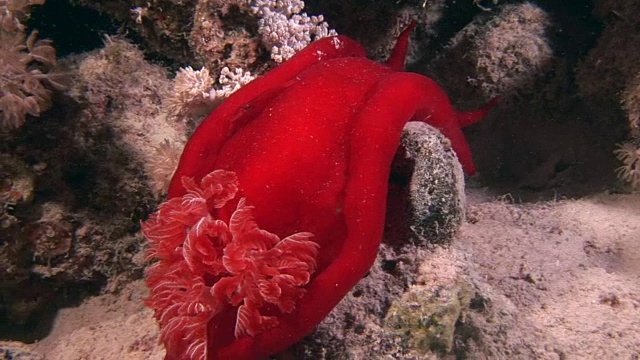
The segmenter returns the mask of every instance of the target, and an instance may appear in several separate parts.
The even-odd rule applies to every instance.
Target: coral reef
[[[254,69],[265,49],[271,52],[271,57],[275,62],[279,63],[289,58],[313,41],[320,38],[336,34],[323,19],[322,15],[310,16],[302,11],[306,5],[300,0],[235,0],[231,1],[209,0],[200,0],[196,7],[193,30],[190,35],[190,44],[198,60],[211,71],[216,72],[223,67],[247,69]]]
[[[194,54],[189,45],[189,34],[193,26],[193,21],[197,19],[193,17],[195,7],[198,0],[160,0],[140,1],[118,0],[101,1],[85,0],[68,0],[71,4],[84,6],[109,16],[113,21],[134,32],[139,36],[139,40],[144,46],[147,51],[161,57],[171,59],[181,64],[187,64],[191,62]]]
[[[181,147],[185,137],[183,124],[167,121],[167,114],[158,109],[170,92],[170,84],[164,69],[146,62],[138,48],[121,39],[108,38],[104,48],[87,54],[77,55],[65,60],[71,85],[61,99],[65,108],[54,107],[41,122],[27,122],[3,143],[0,170],[3,176],[2,193],[0,264],[3,285],[0,312],[2,323],[25,327],[33,326],[38,314],[61,301],[60,293],[69,293],[69,298],[101,288],[115,289],[121,281],[141,276],[144,265],[144,248],[140,243],[139,222],[155,204],[157,194],[161,193],[177,162],[178,152],[172,160],[170,149],[155,150],[162,146]]]
[[[336,33],[328,28],[321,15],[311,16],[301,12],[305,6],[304,2],[299,0],[230,0],[191,0],[187,1],[153,0],[131,8],[127,2],[115,1],[104,3],[80,0],[82,4],[112,15],[119,20],[124,21],[144,39],[149,48],[180,63],[196,67],[204,67],[217,74],[222,68],[253,70],[264,65],[266,51],[271,51],[271,56],[277,63],[290,57],[312,41]]]
[[[260,60],[264,58],[267,50],[262,47],[260,37],[258,33],[258,25],[255,18],[251,13],[248,0],[201,0],[197,2],[193,19],[193,25],[189,35],[189,45],[195,55],[196,63],[189,63],[193,66],[203,66],[213,73],[219,73],[223,67],[253,70],[259,65]]]
[[[481,173],[467,182],[490,196],[507,194],[518,200],[580,196],[606,190],[626,192],[640,187],[640,69],[637,0],[600,0],[575,6],[574,2],[413,0],[400,1],[240,0],[67,0],[71,5],[99,10],[120,32],[106,37],[102,48],[57,60],[51,36],[30,16],[45,0],[0,0],[0,283],[0,336],[18,338],[19,329],[31,334],[34,324],[43,320],[53,305],[67,304],[89,293],[119,289],[122,283],[141,277],[147,262],[139,225],[157,206],[167,190],[186,139],[193,127],[228,95],[315,40],[338,32],[359,40],[372,59],[385,60],[397,35],[413,18],[417,23],[407,61],[409,68],[441,83],[456,107],[467,108],[498,94],[503,101],[487,122],[465,129]],[[396,154],[390,185],[384,241],[372,269],[311,335],[288,351],[298,358],[333,358],[516,357],[533,358],[554,353],[561,357],[581,349],[558,343],[517,315],[512,302],[529,305],[531,294],[516,286],[508,300],[494,290],[513,280],[534,288],[542,285],[523,270],[497,279],[475,278],[473,266],[461,267],[462,256],[451,240],[460,225],[470,228],[481,218],[473,206],[465,224],[463,176],[447,143],[430,128],[410,123],[403,136],[403,148]],[[252,332],[272,324],[271,314],[247,311],[238,332]],[[240,297],[224,294],[231,304],[269,302],[263,294]],[[605,295],[593,301],[624,310],[615,296]],[[502,332],[517,323],[528,332],[527,338]],[[598,250],[605,259],[623,258],[615,248]],[[562,245],[566,239],[550,230],[536,241],[550,238]],[[23,351],[1,346],[0,356],[18,356]],[[503,251],[489,248],[485,268],[493,268],[491,251]],[[177,343],[174,332],[165,330],[163,337]],[[223,270],[232,277],[242,273],[233,267]],[[503,218],[521,214],[513,210],[495,216]],[[620,187],[614,174],[629,186]],[[191,312],[194,308],[165,310]],[[522,217],[530,223],[539,219]]]
[[[171,176],[179,157],[175,155],[169,157],[163,156],[173,154],[172,148],[180,148],[184,141],[184,126],[167,119],[168,109],[164,109],[159,106],[168,101],[171,95],[165,70],[157,66],[152,66],[146,62],[141,51],[128,41],[117,37],[107,37],[103,49],[88,55],[77,63],[78,70],[74,78],[74,85],[68,92],[79,104],[90,104],[81,111],[90,121],[99,122],[109,118],[108,124],[120,137],[111,140],[122,146],[128,146],[139,164],[130,164],[131,167],[138,166],[144,168],[146,174],[154,174],[152,179],[157,179],[155,183],[150,183],[150,188],[163,189],[167,177]],[[165,169],[164,175],[158,173]],[[170,160],[173,165],[165,163]],[[116,108],[111,107],[115,102]]]
[[[222,100],[255,78],[247,69],[255,69],[258,62],[265,60],[260,58],[266,47],[270,50],[272,59],[279,63],[289,58],[313,41],[336,33],[328,28],[321,16],[310,16],[300,12],[304,7],[304,2],[297,0],[275,1],[236,1],[202,0],[195,6],[194,25],[190,35],[190,45],[196,56],[194,64],[204,64],[200,70],[195,70],[190,66],[180,69],[176,75],[174,86],[174,94],[167,103],[170,114],[184,120],[202,117],[208,113]],[[218,79],[211,78],[210,73],[219,73]],[[136,10],[138,16],[142,17],[142,10]]]

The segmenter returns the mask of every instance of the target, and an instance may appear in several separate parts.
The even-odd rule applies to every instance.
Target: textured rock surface
[[[225,66],[231,68],[254,69],[258,60],[264,61],[266,57],[266,50],[261,45],[260,37],[258,35],[258,25],[254,16],[250,12],[247,0],[199,0],[196,6],[194,16],[193,27],[189,36],[190,47],[194,53],[198,66],[204,66],[214,73],[219,73],[220,69]]]
[[[398,152],[401,156],[404,148],[405,156],[404,160],[413,163],[413,168],[408,186],[408,194],[410,205],[408,213],[411,230],[431,243],[446,243],[450,241],[457,230],[464,220],[464,206],[465,202],[464,183],[464,175],[455,154],[449,146],[449,142],[438,131],[426,124],[417,122],[410,122],[405,127],[402,137],[402,149]],[[393,171],[401,171],[396,167]]]
[[[436,78],[449,78],[448,74],[465,74],[455,81],[447,84],[452,98],[490,98],[501,94],[501,103],[513,101],[512,97],[518,97],[535,91],[536,83],[551,66],[553,53],[551,47],[551,41],[548,35],[552,25],[550,15],[540,7],[530,2],[500,6],[492,12],[479,16],[457,33],[436,60],[431,63]]]

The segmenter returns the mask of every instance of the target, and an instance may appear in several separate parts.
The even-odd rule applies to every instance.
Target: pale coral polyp
[[[154,310],[161,330],[161,339],[169,353],[181,353],[186,358],[205,359],[207,350],[207,323],[230,305],[237,308],[235,337],[252,336],[278,324],[277,316],[264,316],[261,311],[265,305],[273,304],[283,313],[294,311],[297,300],[305,294],[304,288],[315,271],[319,245],[309,239],[314,235],[307,232],[296,233],[281,240],[277,235],[259,228],[252,214],[253,207],[248,205],[245,197],[233,202],[238,192],[238,183],[235,173],[223,170],[215,170],[203,178],[198,185],[192,178],[183,177],[182,182],[187,191],[185,195],[173,198],[160,205],[158,211],[142,224],[142,229],[150,244],[149,257],[159,260],[147,270],[147,283],[152,292],[146,304]],[[235,208],[228,222],[214,217],[211,211],[235,204]],[[214,282],[210,287],[204,282],[212,278]]]

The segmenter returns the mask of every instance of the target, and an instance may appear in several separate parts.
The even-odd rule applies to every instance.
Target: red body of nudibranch
[[[411,26],[400,37],[388,64],[379,64],[365,58],[364,50],[354,41],[343,36],[324,38],[310,45],[288,61],[234,93],[204,120],[187,144],[169,189],[169,199],[143,227],[152,247],[151,256],[160,259],[148,272],[147,281],[152,291],[147,304],[154,309],[162,330],[169,360],[187,356],[214,359],[258,359],[283,350],[310,332],[363,276],[374,261],[383,232],[388,177],[403,127],[407,121],[424,121],[436,127],[449,139],[465,171],[470,174],[475,171],[468,147],[460,128],[482,119],[493,102],[476,112],[457,113],[439,86],[427,77],[402,71]]]

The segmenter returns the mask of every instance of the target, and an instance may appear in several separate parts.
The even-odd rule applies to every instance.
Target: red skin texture
[[[169,198],[183,195],[185,191],[180,180],[184,176],[200,179],[217,168],[236,172],[239,185],[239,197],[245,197],[253,207],[256,221],[262,228],[283,238],[295,232],[311,232],[319,246],[318,268],[293,312],[285,314],[272,310],[278,317],[279,324],[254,336],[234,337],[235,312],[229,311],[212,319],[208,328],[208,351],[210,359],[261,359],[285,349],[312,331],[369,269],[375,259],[383,232],[390,165],[398,147],[402,128],[409,121],[424,121],[438,128],[449,139],[467,174],[475,172],[468,146],[459,127],[481,120],[493,103],[478,111],[460,114],[454,110],[445,94],[435,82],[421,75],[401,71],[411,26],[400,37],[396,50],[386,65],[366,59],[364,50],[355,41],[343,36],[322,39],[310,45],[288,61],[247,85],[231,96],[203,121],[187,144],[169,189]],[[217,213],[220,219],[228,219],[230,214]]]

